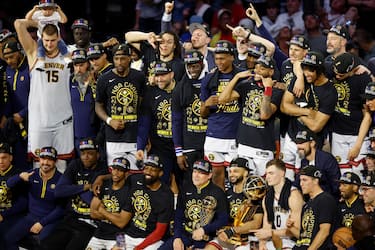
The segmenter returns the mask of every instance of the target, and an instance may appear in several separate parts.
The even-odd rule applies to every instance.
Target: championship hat
[[[365,179],[362,183],[363,186],[366,186],[375,187],[375,175],[373,174],[369,175],[368,174],[365,178]]]
[[[207,174],[211,173],[212,169],[212,167],[210,163],[210,162],[203,160],[197,160],[199,161],[195,161],[193,165],[193,169],[194,169],[198,170]]]
[[[17,34],[13,33],[7,29],[4,29],[0,31],[0,42],[2,42],[6,39],[8,38],[16,35]]]
[[[170,63],[166,62],[159,61],[155,63],[154,70],[155,75],[159,75],[166,74],[172,72],[172,69]]]
[[[202,53],[199,51],[194,49],[192,50],[186,51],[184,57],[184,61],[187,65],[188,64],[202,63],[204,59],[204,57]]]
[[[89,46],[87,53],[87,58],[89,59],[93,59],[98,58],[105,53],[105,50],[102,44],[100,43],[96,43],[98,44],[93,44]]]
[[[290,45],[292,45],[292,44],[297,46],[303,49],[309,49],[310,47],[309,43],[306,37],[302,35],[296,35],[294,36],[293,36],[289,42]]]
[[[239,157],[235,159],[234,159],[231,161],[229,166],[230,168],[233,167],[240,167],[245,169],[249,171],[250,171],[249,161],[248,160],[244,158]]]
[[[47,7],[56,7],[56,2],[55,4],[54,0],[40,0],[39,3],[38,7],[42,8]]]
[[[344,38],[348,40],[350,37],[348,30],[344,25],[336,25],[332,26],[328,32],[329,33],[333,33]]]
[[[72,56],[71,56],[73,64],[74,63],[80,63],[87,62],[87,54],[85,49],[77,49],[72,52]]]
[[[294,142],[297,144],[305,143],[306,142],[315,140],[316,136],[313,132],[307,129],[306,130],[302,130],[297,132]]]
[[[10,41],[6,43],[5,44],[2,49],[2,51],[3,55],[4,55],[16,52],[21,51],[22,47],[21,46],[18,42],[14,41]]]
[[[358,186],[361,185],[361,181],[359,176],[357,174],[350,172],[347,172],[343,173],[339,180],[340,183],[342,183],[358,185]]]
[[[0,143],[0,153],[3,153],[12,154],[12,150],[11,146],[7,143]]]
[[[91,30],[91,26],[89,24],[88,20],[81,18],[75,20],[74,21],[71,27],[72,30],[76,28],[82,28],[86,29],[90,31]]]
[[[121,157],[120,157],[113,159],[113,160],[110,166],[110,167],[119,169],[125,171],[131,170],[130,169],[130,163],[127,158]]]
[[[267,56],[263,55],[261,56],[256,60],[256,64],[260,64],[265,67],[270,69],[274,69],[275,67],[275,63],[273,59]]]
[[[214,52],[218,54],[222,53],[226,53],[229,54],[234,55],[234,45],[230,42],[225,40],[221,40],[216,43]]]
[[[47,158],[51,159],[55,161],[57,160],[57,151],[54,147],[50,147],[50,146],[48,147],[44,147],[40,149],[39,158]]]
[[[248,54],[257,58],[258,58],[263,55],[265,55],[266,51],[266,47],[261,43],[257,42],[252,42],[249,44],[248,53]]]
[[[307,52],[301,63],[301,66],[306,66],[319,67],[323,65],[324,59],[323,55],[321,53],[313,51],[308,51],[310,52]]]
[[[130,56],[131,54],[131,47],[127,44],[123,43],[123,44],[116,45],[113,49],[113,55],[123,55]]]
[[[98,148],[98,146],[95,140],[96,139],[90,138],[83,138],[85,139],[81,139],[79,143],[79,149],[80,151],[87,150],[97,150]]]
[[[365,90],[365,92],[362,96],[364,99],[369,100],[375,99],[375,82],[369,82],[366,87]],[[375,135],[374,136],[375,138]]]
[[[345,74],[350,72],[356,67],[360,64],[358,58],[351,54],[352,53],[345,52],[336,57],[333,63],[333,69],[335,74]]]
[[[195,22],[193,23],[191,23],[188,28],[190,33],[192,34],[196,29],[198,29],[203,31],[208,35],[206,36],[210,36],[210,33],[207,26],[204,24],[199,23]]]
[[[312,165],[308,165],[308,166],[303,167],[300,172],[300,175],[304,175],[319,179],[322,177],[322,173],[321,172],[316,166]]]
[[[161,164],[159,156],[151,154],[150,156],[149,154],[144,162],[144,166],[150,166],[162,169],[163,167],[162,162]]]

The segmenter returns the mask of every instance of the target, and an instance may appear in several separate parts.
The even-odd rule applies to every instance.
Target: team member
[[[181,80],[176,86],[172,94],[172,102],[171,106],[172,116],[172,135],[178,164],[181,169],[187,171],[187,176],[184,176],[184,180],[191,180],[191,175],[193,163],[204,156],[203,149],[205,134],[207,127],[207,119],[200,117],[200,111],[201,103],[199,98],[200,94],[200,89],[202,80],[206,73],[207,69],[203,61],[203,55],[197,50],[185,51],[184,62],[185,60],[186,73]]]
[[[266,192],[266,183],[261,177],[253,175],[249,175],[249,165],[246,159],[242,158],[237,158],[230,163],[228,176],[232,186],[226,190],[227,202],[229,205],[230,224],[221,229],[217,233],[217,237],[213,241],[209,242],[209,246],[204,249],[221,249],[221,246],[227,249],[245,250],[251,247],[251,241],[255,241],[254,236],[249,236],[249,231],[260,228],[262,223],[263,215],[263,210],[260,202]]]
[[[365,213],[363,200],[359,196],[359,188],[361,184],[361,180],[360,180],[359,176],[354,173],[349,172],[345,172],[339,179],[339,187],[342,200],[340,201],[338,206],[340,218],[339,222],[341,226],[343,226],[351,228],[353,220],[356,215]]]
[[[294,180],[294,173],[300,166],[300,160],[297,152],[297,148],[296,144],[293,140],[299,131],[308,129],[318,134],[316,140],[317,148],[321,148],[325,137],[325,127],[334,110],[335,105],[337,101],[337,93],[331,81],[324,75],[323,56],[316,52],[308,52],[301,63],[301,67],[294,67],[296,77],[294,77],[288,88],[284,93],[280,108],[282,112],[291,116],[289,123],[284,145],[283,156],[284,161],[287,165],[288,169],[286,175],[289,179]],[[293,93],[295,84],[301,80],[305,85],[304,94],[302,98],[297,98]]]
[[[294,250],[299,249],[328,249],[331,243],[330,236],[333,232],[337,209],[336,201],[334,199],[330,194],[322,190],[319,184],[322,174],[319,169],[312,165],[310,165],[301,169],[300,174],[300,183],[303,195],[309,195],[309,199],[305,204],[302,209],[300,232],[298,240],[293,248]],[[286,223],[290,224],[295,223],[294,221],[290,220]]]
[[[106,123],[105,128],[106,141],[107,159],[109,165],[115,157],[125,157],[130,161],[132,170],[138,170],[135,164],[136,141],[138,122],[139,109],[145,83],[145,76],[140,72],[130,68],[130,60],[131,50],[129,46],[124,43],[114,48],[114,58],[115,68],[100,77],[97,84],[97,93],[95,107],[96,114]]]
[[[113,65],[110,61],[106,52],[106,50],[103,45],[103,44],[99,43],[95,43],[90,45],[87,50],[87,57],[90,63],[93,75],[94,75],[94,79],[97,81],[100,76],[109,71],[113,69]]]
[[[28,195],[28,212],[26,216],[21,219],[9,229],[5,236],[6,249],[13,250],[18,250],[18,242],[26,236],[33,234],[37,235],[38,239],[41,241],[47,237],[53,230],[60,219],[62,218],[64,210],[64,205],[62,201],[55,196],[55,189],[61,174],[56,168],[56,163],[58,155],[56,149],[52,147],[42,147],[39,154],[40,162],[40,168],[34,170],[29,172],[23,172],[8,179],[6,184],[11,188],[16,187],[17,184],[26,182],[27,188],[25,190]]]
[[[72,52],[77,49],[82,49],[87,50],[88,48],[91,44],[90,39],[91,41],[91,32],[92,28],[87,19],[79,18],[75,20],[74,20],[71,27],[74,43],[73,45],[68,45],[68,49],[71,53]]]
[[[363,119],[363,101],[361,97],[365,94],[365,89],[367,85],[372,80],[368,74],[362,74],[360,75],[354,74],[354,70],[359,64],[356,57],[349,53],[343,53],[336,57],[333,64],[333,68],[335,75],[334,85],[337,91],[339,97],[336,104],[335,111],[332,117],[332,129],[331,152],[336,158],[340,165],[341,172],[347,171],[351,171],[359,175],[361,170],[363,170],[363,165],[359,163],[362,157],[358,154],[364,154],[369,144],[367,139],[360,141],[358,139],[358,135],[362,119]],[[356,162],[358,166],[348,166],[348,161],[352,161]]]
[[[27,119],[28,105],[28,99],[30,88],[30,79],[29,68],[27,60],[21,49],[20,43],[12,41],[5,43],[2,49],[4,59],[8,65],[6,69],[6,77],[8,84],[11,112],[7,116],[12,119],[21,135],[15,143],[14,146],[14,164],[21,169],[26,171],[29,170],[29,165],[27,159],[27,133],[26,129],[28,125]]]
[[[368,175],[362,183],[361,187],[360,188],[360,194],[362,195],[365,206],[365,209],[368,214],[372,216],[374,216],[375,214],[375,175]]]
[[[80,152],[79,147],[81,138],[95,137],[97,134],[99,125],[95,115],[94,107],[95,105],[96,87],[95,82],[90,73],[90,65],[87,58],[86,50],[82,49],[77,49],[72,52],[73,72],[70,82],[70,90],[73,113],[74,137],[75,149],[78,157]]]
[[[204,160],[200,160],[195,162],[193,166],[192,183],[186,182],[184,188],[179,194],[174,221],[174,236],[167,241],[160,249],[166,249],[182,250],[193,246],[202,249],[213,237],[220,228],[227,224],[228,217],[228,213],[225,194],[218,186],[211,182],[212,172],[212,168],[210,163]]]
[[[41,242],[41,249],[57,249],[61,250],[68,249],[77,250],[85,248],[93,234],[95,230],[96,226],[95,222],[90,218],[90,204],[92,197],[91,186],[97,176],[103,174],[107,174],[107,168],[105,163],[98,160],[99,156],[97,145],[93,138],[83,138],[79,144],[80,158],[72,161],[68,166],[65,172],[56,185],[55,196],[63,198],[69,198],[70,200],[63,220],[47,238]]]
[[[70,159],[73,155],[74,150],[72,109],[71,104],[69,82],[70,71],[67,62],[61,54],[57,46],[58,41],[61,39],[56,26],[51,24],[44,25],[42,35],[43,45],[46,53],[43,61],[37,59],[37,43],[26,29],[36,24],[32,21],[18,18],[15,22],[15,26],[19,40],[27,56],[29,65],[33,65],[30,71],[30,87],[28,112],[29,124],[29,151],[34,157],[38,157],[38,152],[43,145],[51,145],[57,149],[59,159]],[[66,167],[63,161],[59,167],[60,171],[64,171]]]
[[[163,166],[163,175],[161,178],[163,182],[169,184],[171,175],[173,172],[179,184],[182,176],[178,169],[172,136],[172,123],[171,108],[172,92],[176,85],[174,78],[174,71],[169,63],[157,61],[154,68],[155,78],[157,86],[148,86],[146,91],[144,100],[142,103],[141,112],[141,116],[138,129],[137,144],[137,160],[144,160],[144,152],[148,138],[149,138],[151,145],[150,153],[158,155]],[[174,193],[178,193],[172,181],[172,185]]]
[[[86,249],[100,250],[103,249],[110,250],[116,243],[116,235],[122,231],[129,221],[131,217],[125,210],[126,203],[129,203],[128,196],[128,187],[125,183],[130,169],[130,162],[125,158],[119,157],[121,158],[115,158],[110,165],[112,178],[104,182],[98,197],[95,196],[91,201],[90,208],[90,214],[93,219],[100,220],[95,231],[93,236],[87,245]]]
[[[202,102],[201,111],[201,116],[208,119],[208,127],[206,133],[204,148],[205,157],[210,161],[213,166],[213,182],[224,189],[224,181],[225,177],[224,166],[230,162],[237,154],[236,143],[235,139],[237,135],[237,128],[240,121],[240,109],[238,101],[234,101],[223,104],[218,103],[218,97],[225,87],[230,81],[240,70],[234,66],[234,47],[230,42],[222,40],[216,43],[215,52],[215,62],[218,68],[206,76],[202,82],[201,91],[201,98]]]
[[[168,186],[161,181],[160,178],[163,174],[163,167],[158,156],[150,154],[144,162],[143,175],[136,176],[130,190],[128,200],[129,201],[124,208],[132,217],[126,230],[125,240],[127,250],[138,250],[142,249],[149,250],[157,249],[163,242],[161,241],[167,230],[172,217],[173,205],[173,196],[171,191]]]
[[[273,88],[272,76],[274,72],[274,62],[268,57],[261,56],[256,62],[254,77],[248,78],[253,75],[250,70],[244,71],[236,74],[219,96],[219,103],[224,104],[238,99],[242,108],[242,115],[238,130],[237,143],[238,141],[238,156],[247,158],[253,163],[251,167],[255,174],[262,176],[265,174],[265,166],[268,161],[274,158],[275,145],[274,124],[274,114],[279,107],[283,92],[279,89]]]
[[[292,182],[287,178],[285,177],[286,169],[285,163],[279,159],[275,159],[268,162],[266,166],[266,180],[269,187],[263,200],[262,204],[264,212],[262,229],[256,231],[255,236],[260,240],[259,247],[260,250],[269,249],[275,249],[271,239],[273,235],[276,235],[282,239],[282,244],[283,248],[290,249],[296,244],[293,238],[298,237],[300,229],[301,215],[302,207],[304,203],[302,195],[297,189],[292,186]],[[287,224],[288,219],[294,223]],[[292,234],[291,236],[288,232]]]
[[[341,177],[340,172],[337,161],[333,155],[328,152],[318,149],[316,144],[316,135],[308,130],[303,130],[298,132],[294,140],[297,146],[298,154],[301,159],[301,166],[303,166],[315,164],[322,174],[320,185],[324,191],[329,193],[336,198],[339,198],[339,186],[337,180]],[[294,184],[299,187],[299,180],[297,174],[297,178]]]
[[[13,159],[12,150],[9,144],[5,143],[0,143],[0,201],[1,199],[0,208],[0,250],[6,250],[4,243],[5,241],[4,237],[9,228],[15,224],[27,209],[27,199],[25,195],[23,195],[23,191],[25,187],[21,186],[11,189],[7,185],[6,181],[12,176],[20,173],[19,169],[16,168],[16,166],[11,164]]]

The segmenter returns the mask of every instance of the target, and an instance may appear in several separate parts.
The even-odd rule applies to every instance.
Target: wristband
[[[183,155],[183,151],[182,147],[178,146],[179,147],[175,147],[175,152],[176,156],[182,156]]]
[[[246,40],[250,41],[249,40],[251,35],[251,32],[249,30],[247,37],[246,35]]]
[[[113,118],[109,117],[106,119],[106,123],[109,127],[110,125],[110,123],[112,119]]]
[[[264,95],[267,96],[272,96],[272,87],[265,87]]]

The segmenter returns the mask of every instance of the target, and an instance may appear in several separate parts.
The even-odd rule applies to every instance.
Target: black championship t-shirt
[[[120,213],[125,207],[128,202],[129,204],[128,195],[128,187],[125,185],[118,190],[112,190],[112,180],[106,180],[103,184],[102,189],[101,187],[100,197],[99,197],[104,205],[106,210],[111,213]],[[95,232],[94,236],[100,239],[109,240],[116,240],[116,234],[123,231],[123,229],[118,227],[107,220],[102,220],[98,223],[98,227]]]
[[[166,184],[162,183],[159,189],[155,191],[150,190],[145,183],[143,175],[136,175],[132,181],[132,187],[129,192],[128,201],[124,210],[132,213],[133,216],[126,230],[126,234],[135,238],[146,238],[156,227],[157,223],[169,224],[173,215],[173,195],[170,189]]]
[[[143,95],[144,87],[146,83],[144,75],[139,71],[130,68],[129,74],[125,77],[121,77],[114,73],[112,70],[104,74],[98,79],[97,86],[97,92],[96,101],[104,104],[107,114],[113,119],[120,119],[125,121],[125,128],[121,130],[115,130],[106,124],[106,140],[110,142],[126,142],[131,143],[136,142],[138,118],[139,113],[140,99]]]
[[[361,96],[364,94],[366,86],[372,80],[368,74],[362,74],[360,75],[354,75],[343,80],[339,81],[334,78],[334,87],[336,88],[338,95],[338,100],[336,104],[335,111],[332,117],[332,131],[339,134],[348,135],[358,135],[359,129],[363,116],[362,110],[364,101]]]
[[[15,175],[20,173],[20,170],[11,165],[10,167],[1,174],[0,175],[0,212],[3,212],[12,208],[15,201],[18,197],[20,195],[24,193],[24,189],[27,188],[23,185],[18,185],[12,189],[8,188],[7,184],[6,183],[8,178]]]
[[[337,209],[337,204],[334,198],[330,194],[326,192],[322,192],[312,199],[306,202],[302,210],[301,222],[300,237],[297,241],[296,246],[292,249],[306,249],[310,246],[318,232],[320,224],[327,223],[331,224],[330,235],[331,235],[334,229],[334,225],[336,217]],[[327,237],[322,245],[318,250],[326,250],[331,241],[331,237]]]
[[[267,120],[260,120],[260,110],[262,101],[264,94],[264,88],[261,84],[261,82],[247,81],[242,81],[235,86],[234,90],[238,92],[240,96],[239,103],[240,101],[242,109],[241,120],[239,126],[237,139],[238,143],[260,149],[275,151],[274,118],[274,116]],[[279,107],[283,93],[281,89],[273,88],[272,92],[271,103]]]
[[[340,221],[340,226],[343,226],[351,228],[352,223],[355,216],[361,214],[365,214],[366,212],[364,208],[364,204],[363,200],[358,197],[357,197],[355,201],[354,202],[350,204],[345,201],[340,202],[338,208],[339,206],[339,212],[340,218],[339,223]]]

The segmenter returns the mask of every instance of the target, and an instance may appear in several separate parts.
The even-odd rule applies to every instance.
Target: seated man
[[[61,175],[61,173],[56,170],[57,153],[56,149],[52,147],[43,147],[40,151],[39,156],[40,168],[27,172],[23,172],[8,179],[7,182],[8,187],[13,188],[17,186],[17,184],[25,182],[27,186],[28,200],[28,212],[26,216],[19,220],[16,224],[11,227],[5,236],[6,249],[13,250],[18,250],[18,245],[20,240],[29,235],[37,235],[38,240],[43,240],[50,234],[55,227],[58,221],[62,218],[64,210],[64,205],[62,201],[55,196],[55,188]]]
[[[204,248],[209,241],[215,236],[217,230],[226,225],[228,221],[228,211],[226,202],[225,193],[218,186],[211,182],[212,174],[212,167],[210,163],[206,161],[201,160],[195,162],[193,166],[192,183],[187,182],[179,194],[175,215],[174,228],[174,237],[170,238],[160,249],[166,249],[182,250],[193,246],[196,248]]]
[[[87,245],[93,234],[96,228],[96,224],[90,217],[90,203],[93,197],[91,190],[91,185],[97,176],[108,172],[105,162],[98,161],[99,157],[98,146],[92,138],[81,139],[79,144],[80,158],[72,161],[69,165],[57,184],[55,194],[58,197],[70,198],[70,201],[64,219],[56,228],[51,235],[41,242],[41,248],[47,250],[51,249],[60,250],[77,250],[84,249]]]
[[[111,249],[116,243],[116,235],[122,231],[129,221],[132,216],[123,209],[128,201],[127,197],[129,192],[128,187],[125,183],[127,178],[127,173],[130,169],[130,162],[125,158],[120,158],[115,158],[110,166],[111,168],[111,174],[112,178],[104,181],[102,188],[98,197],[95,196],[92,200],[90,206],[90,214],[93,219],[100,220],[92,238],[87,245],[87,249],[99,250],[104,249]]]

